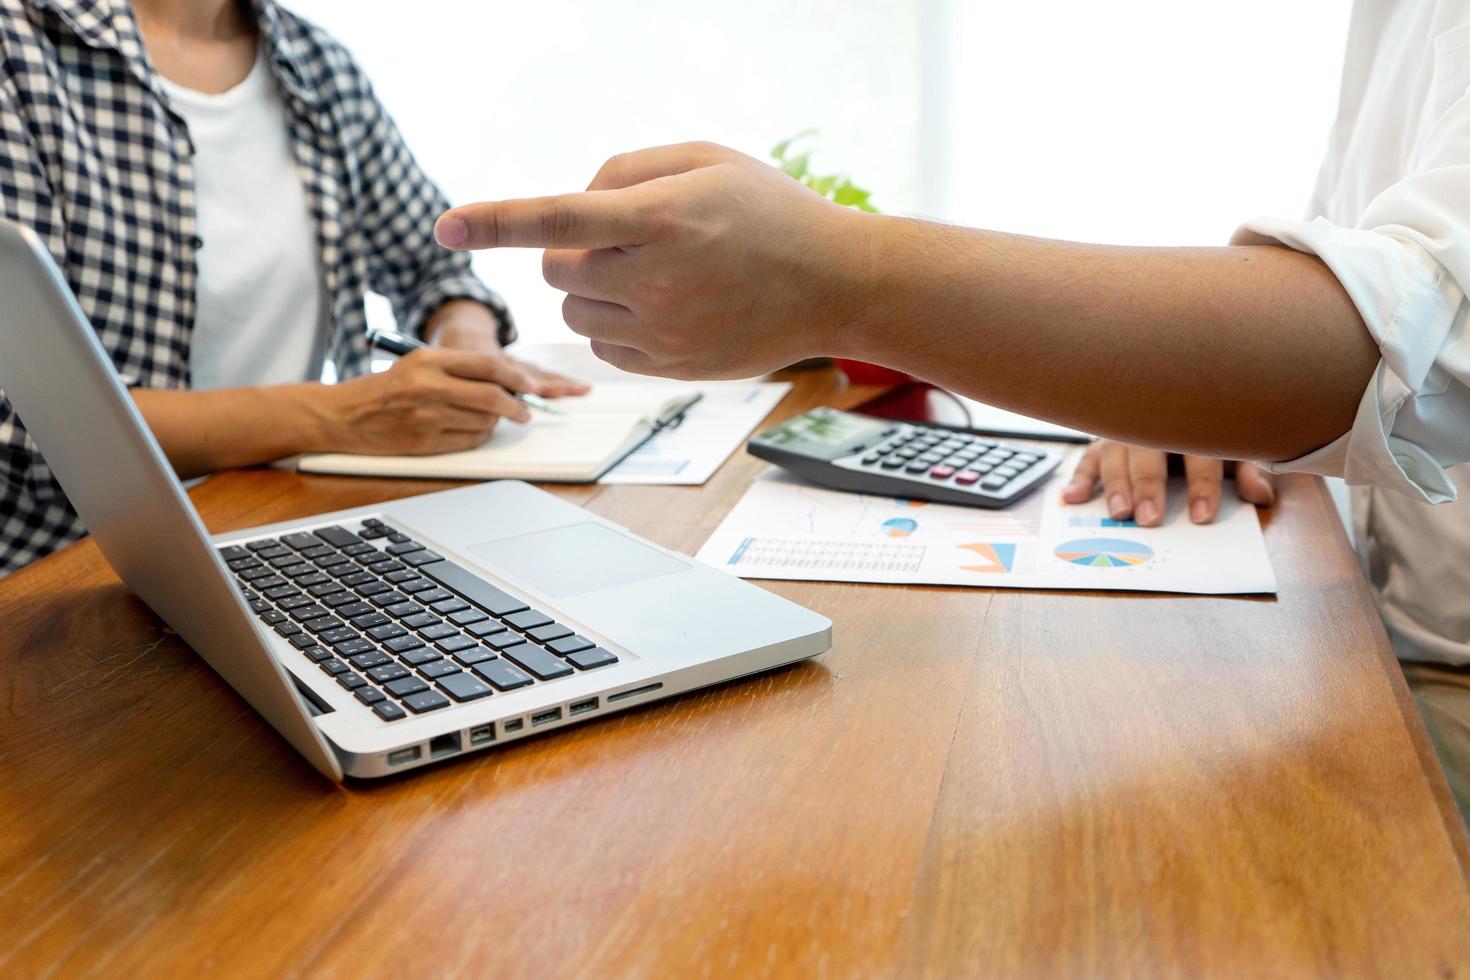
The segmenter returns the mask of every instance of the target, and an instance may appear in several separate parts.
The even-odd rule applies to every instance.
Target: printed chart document
[[[705,382],[700,385],[705,397],[687,411],[680,422],[659,432],[601,478],[600,483],[627,484],[699,485],[705,483],[780,403],[792,386],[786,382]]]
[[[1061,503],[1060,487],[1074,464],[1065,461],[1050,481],[1008,509],[990,510],[839,492],[811,486],[774,469],[763,473],[699,551],[697,558],[744,578],[1083,590],[1125,590],[1213,594],[1275,593],[1276,585],[1254,505],[1242,504],[1228,493],[1215,523],[1199,527],[1188,520],[1184,481],[1171,483],[1168,513],[1162,527],[1145,528],[1109,518],[1103,501],[1074,506]]]

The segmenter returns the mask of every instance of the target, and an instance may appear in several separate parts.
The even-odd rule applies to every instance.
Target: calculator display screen
[[[760,441],[799,454],[822,459],[833,459],[853,452],[858,447],[870,446],[878,441],[882,432],[892,427],[893,423],[826,409],[819,409],[788,421],[761,435]]]

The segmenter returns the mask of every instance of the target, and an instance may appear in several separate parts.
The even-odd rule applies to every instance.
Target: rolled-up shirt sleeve
[[[1434,504],[1454,500],[1457,492],[1445,469],[1470,460],[1470,308],[1465,295],[1470,283],[1470,96],[1469,92],[1446,111],[1418,147],[1412,173],[1375,196],[1355,226],[1346,228],[1320,217],[1304,222],[1259,217],[1243,226],[1234,239],[1237,244],[1278,243],[1319,257],[1339,279],[1380,349],[1381,359],[1362,397],[1352,428],[1333,442],[1297,459],[1271,465],[1272,470],[1341,476],[1350,484],[1390,488]]]

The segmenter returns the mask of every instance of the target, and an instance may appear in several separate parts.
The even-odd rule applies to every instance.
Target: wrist
[[[827,260],[826,315],[814,318],[822,330],[822,349],[816,354],[863,360],[873,360],[882,356],[879,349],[899,314],[901,303],[895,298],[903,277],[893,274],[892,266],[899,251],[897,239],[902,230],[903,220],[843,208],[828,240],[837,244],[837,253]]]
[[[344,414],[342,404],[350,392],[346,384],[328,385],[317,381],[285,386],[279,389],[287,402],[287,415],[296,427],[293,441],[298,447],[297,452],[325,452],[340,448]]]

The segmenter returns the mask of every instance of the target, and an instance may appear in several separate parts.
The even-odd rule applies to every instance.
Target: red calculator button
[[[964,470],[955,475],[955,482],[960,485],[972,485],[980,480],[981,474],[973,470]]]
[[[941,464],[936,466],[931,469],[929,474],[932,478],[941,480],[948,479],[956,473],[955,468],[948,465]]]

